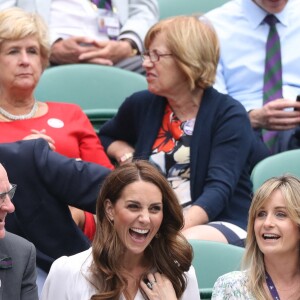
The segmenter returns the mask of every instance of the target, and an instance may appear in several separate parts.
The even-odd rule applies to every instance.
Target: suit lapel
[[[12,260],[10,256],[9,256],[6,248],[4,239],[1,239],[0,242],[0,300],[4,300],[3,298],[3,294],[4,286],[6,282],[5,280],[6,278],[7,270],[11,269],[12,267]]]

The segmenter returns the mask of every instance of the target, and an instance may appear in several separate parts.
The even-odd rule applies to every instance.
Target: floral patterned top
[[[247,271],[234,271],[219,277],[213,287],[212,300],[255,300],[255,298],[251,295],[247,289]]]
[[[169,105],[166,105],[165,111],[160,130],[152,148],[152,154],[150,157],[150,161],[156,165],[165,175],[176,194],[182,206],[186,208],[191,205],[190,184],[190,143],[192,136],[194,127],[195,119],[184,121],[180,121],[174,113]]]

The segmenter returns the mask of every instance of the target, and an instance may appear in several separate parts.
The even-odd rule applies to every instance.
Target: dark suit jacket
[[[37,249],[37,265],[48,272],[53,260],[63,255],[71,255],[89,249],[90,243],[86,237],[73,221],[67,205],[71,205],[93,213],[95,213],[96,201],[99,191],[100,185],[110,170],[99,165],[71,159],[50,150],[46,141],[42,139],[23,141],[11,143],[0,144],[0,161],[6,169],[10,182],[18,185],[13,201],[16,209],[15,213],[7,216],[6,228],[10,231],[24,237],[33,243]]]
[[[7,231],[4,238],[0,240],[0,300],[38,300],[38,291],[36,283],[36,253],[34,245],[26,240],[18,236],[8,232]]]

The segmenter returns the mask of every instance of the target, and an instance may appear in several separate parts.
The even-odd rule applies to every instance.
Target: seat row
[[[190,0],[186,1],[178,0],[158,0],[160,15],[160,19],[164,19],[168,17],[179,15],[195,15],[205,13],[225,3],[229,0]]]
[[[66,102],[78,104],[87,115],[95,128],[96,129],[100,126],[107,120],[114,116],[118,108],[126,97],[137,91],[147,89],[147,83],[145,77],[139,74],[115,67],[111,67],[93,64],[70,64],[47,68],[41,77],[35,92],[35,96],[38,101],[47,101]]]

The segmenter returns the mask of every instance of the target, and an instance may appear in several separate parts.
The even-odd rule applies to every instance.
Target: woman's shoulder
[[[206,90],[206,97],[209,98],[209,102],[213,99],[219,109],[224,109],[226,110],[230,108],[246,114],[248,114],[247,113],[243,105],[237,100],[231,97],[230,95],[221,93],[214,88],[212,87],[211,87]]]
[[[92,260],[92,256],[91,249],[87,250],[71,256],[63,256],[55,260],[50,270],[50,273],[68,273],[68,275],[74,274],[75,275],[79,274],[82,269],[85,268],[85,269],[89,267],[90,265]]]
[[[158,111],[164,109],[166,101],[166,98],[163,97],[152,93],[147,90],[143,90],[145,91],[140,91],[135,93],[131,95],[127,98],[125,100],[122,104],[119,110],[119,112],[124,113],[126,112],[126,118],[128,117],[127,114],[129,112],[134,115],[136,115],[140,117],[140,119],[144,119],[145,114],[151,113],[149,114],[157,114]]]
[[[189,300],[191,299],[200,300],[198,283],[195,270],[193,266],[191,265],[188,271],[184,273],[185,275],[187,285],[183,295],[181,299],[184,300]]]
[[[51,102],[45,102],[48,106],[47,118],[57,118],[67,122],[77,120],[83,118],[87,118],[83,110],[79,105],[73,103],[55,102]]]
[[[43,289],[41,299],[90,299],[91,295],[95,294],[95,289],[89,280],[89,268],[91,264],[92,258],[91,249],[85,251],[69,257],[65,256],[61,257],[54,261],[52,265],[49,273],[46,279]]]
[[[187,272],[185,272],[185,273],[187,277],[195,277],[196,276],[196,272],[194,267],[192,264]]]
[[[236,282],[239,282],[246,283],[247,279],[247,275],[246,271],[233,271],[228,273],[227,273],[223,275],[218,278],[217,282],[224,284],[228,284]]]
[[[48,101],[46,103],[48,106],[49,110],[56,110],[65,111],[65,112],[70,110],[74,111],[83,111],[81,107],[77,104],[73,103],[62,102]]]
[[[248,278],[247,275],[247,271],[234,271],[223,275],[218,278],[214,285],[212,299],[216,300],[223,299],[223,300],[228,299],[241,299],[248,300],[253,299],[249,293],[247,287],[247,282]]]
[[[142,90],[144,91],[139,91],[134,93],[127,98],[126,97],[126,101],[131,101],[141,103],[145,104],[143,103],[147,102],[160,101],[165,98],[163,97],[152,93],[147,90]]]

